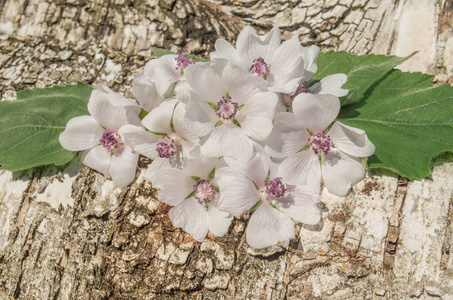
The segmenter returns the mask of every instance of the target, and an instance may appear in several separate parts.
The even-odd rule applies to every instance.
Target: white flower
[[[137,152],[149,158],[154,159],[149,168],[176,167],[182,168],[182,160],[189,152],[198,141],[198,138],[193,135],[187,128],[184,118],[186,108],[185,104],[175,99],[161,103],[158,107],[153,110],[142,120],[142,124],[148,131],[145,130],[141,127],[130,125],[123,126],[119,132],[123,137],[125,142],[129,145]]]
[[[189,88],[185,79],[184,73],[184,69],[190,65],[195,63],[194,58],[187,58],[187,51],[180,49],[177,54],[170,54],[162,56],[160,58],[149,61],[145,67],[144,73],[136,77],[133,82],[132,90],[134,95],[138,100],[140,104],[145,110],[150,111],[157,106],[166,98],[175,97],[182,102],[187,103],[189,99]]]
[[[307,184],[311,186],[319,186],[322,178],[325,186],[329,192],[339,196],[345,196],[353,184],[361,180],[365,174],[365,170],[360,158],[369,156],[374,153],[375,147],[369,140],[366,133],[362,130],[345,125],[340,122],[335,122],[329,130],[329,125],[336,119],[340,109],[340,102],[338,98],[332,95],[299,94],[294,100],[293,107],[294,114],[288,113],[279,113],[274,120],[274,128],[266,143],[266,151],[273,157],[287,158],[281,163],[279,174],[285,177],[292,184]]]
[[[73,151],[81,151],[86,150],[82,155],[81,160],[85,165],[101,173],[106,177],[111,178],[118,186],[123,187],[132,182],[135,178],[137,163],[139,154],[135,152],[128,146],[124,144],[121,136],[118,132],[122,126],[129,124],[140,125],[140,120],[138,114],[140,109],[133,100],[124,97],[114,92],[102,85],[98,85],[91,95],[88,104],[88,110],[92,116],[82,116],[73,118],[67,123],[66,128],[60,135],[59,140],[63,148]]]
[[[302,47],[296,37],[281,43],[279,28],[275,27],[268,33],[262,36],[257,35],[256,31],[251,26],[246,26],[241,32],[238,37],[236,45],[236,49],[224,39],[218,39],[215,44],[216,51],[211,54],[211,58],[215,61],[219,59],[225,59],[258,76],[266,80],[270,91],[293,94],[296,90],[305,73],[305,77],[311,76],[313,59],[311,58],[319,53],[319,48],[315,46],[308,48]]]
[[[268,91],[265,83],[259,78],[246,72],[233,64],[228,63],[221,71],[218,64],[210,65],[194,65],[186,69],[187,80],[192,90],[190,102],[187,107],[186,117],[190,122],[188,123],[193,133],[201,137],[201,153],[207,156],[216,157],[227,156],[246,161],[253,157],[253,140],[264,141],[270,133],[277,100],[276,94]]]
[[[291,186],[285,185],[285,178],[277,177],[276,166],[258,145],[257,152],[250,162],[244,163],[230,159],[225,160],[230,167],[220,168],[216,173],[220,190],[219,209],[228,212],[237,217],[247,210],[259,206],[251,217],[247,227],[246,235],[247,243],[254,248],[263,248],[287,241],[295,236],[293,219],[306,224],[318,224],[321,214],[317,205],[319,196],[314,189],[308,186]]]
[[[216,184],[216,169],[224,165],[223,160],[218,158],[208,158],[202,155],[199,155],[185,160],[183,169],[171,168],[166,168],[147,173],[144,177],[152,182],[153,186],[158,187],[160,191],[156,198],[165,203],[174,206],[169,213],[170,220],[175,227],[179,227],[190,234],[199,242],[203,241],[209,229],[215,235],[221,237],[227,232],[231,222],[232,217],[227,213],[218,210],[217,205],[219,194]]]

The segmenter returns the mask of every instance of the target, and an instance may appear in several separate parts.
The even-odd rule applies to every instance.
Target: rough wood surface
[[[0,171],[0,299],[152,299],[157,298],[232,299],[348,299],[453,298],[453,194],[453,162],[434,167],[432,177],[419,181],[407,181],[389,174],[370,173],[345,199],[322,193],[324,206],[323,221],[315,227],[296,225],[299,238],[291,242],[289,249],[274,250],[273,254],[253,252],[244,241],[244,231],[248,215],[234,221],[228,234],[222,238],[209,237],[199,244],[182,231],[171,226],[167,215],[169,207],[156,201],[154,187],[140,177],[127,188],[120,189],[97,173],[74,162],[64,170],[39,169],[22,174]],[[0,36],[0,94],[3,101],[14,101],[16,91],[31,88],[68,84],[82,81],[91,84],[102,82],[129,97],[131,80],[152,56],[151,45],[174,50],[182,46],[202,56],[211,51],[216,38],[223,37],[233,42],[243,26],[251,23],[263,32],[274,26],[280,26],[284,38],[298,36],[303,44],[318,44],[322,49],[346,50],[354,53],[396,54],[401,56],[420,51],[400,67],[404,70],[434,73],[438,83],[453,82],[452,0],[330,0],[291,1],[251,0],[233,1],[161,0],[135,1],[125,0],[69,1],[0,0],[0,31],[9,34]],[[142,171],[150,161],[141,158]]]

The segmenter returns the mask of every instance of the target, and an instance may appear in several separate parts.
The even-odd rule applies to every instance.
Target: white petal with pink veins
[[[274,245],[280,242],[284,242],[295,237],[294,224],[290,217],[285,215],[276,209],[272,207],[267,203],[263,203],[253,214],[250,219],[246,231],[246,239],[248,244],[253,247],[259,249]]]
[[[368,138],[365,131],[354,127],[348,126],[340,122],[335,122],[331,128],[328,133],[331,137],[332,142],[334,143],[335,147],[344,152],[350,155],[358,157],[367,157],[372,155],[375,151],[375,147]]]
[[[111,162],[109,170],[111,176],[113,181],[120,187],[124,187],[134,181],[136,174],[136,172],[139,155],[138,153],[133,151],[129,146],[123,146],[120,152],[117,149],[111,157]]]
[[[327,94],[325,95],[318,95],[302,93],[294,98],[292,106],[294,114],[299,118],[306,128],[310,130],[314,134],[321,132],[322,133],[335,119],[337,117],[340,110],[340,100],[335,96]]]
[[[103,134],[104,130],[97,122],[92,116],[81,116],[70,119],[66,125],[66,129],[60,134],[59,139],[61,145],[64,148],[71,151],[79,151],[88,149],[100,144],[100,140]]]
[[[330,193],[339,196],[346,196],[351,187],[356,183],[363,179],[365,174],[365,169],[362,163],[361,159],[351,156],[337,149],[331,149],[328,154],[323,156],[322,165],[322,175],[325,186]]]
[[[204,205],[205,204],[199,204],[197,200],[193,197],[190,197],[171,209],[169,212],[169,217],[173,225],[182,229],[190,234],[193,238],[199,242],[203,241],[208,231],[208,213]]]

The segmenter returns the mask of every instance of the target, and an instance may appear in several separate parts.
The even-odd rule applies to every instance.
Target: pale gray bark
[[[54,169],[40,169],[21,174],[0,171],[0,299],[149,299],[158,298],[231,299],[340,299],[434,297],[453,298],[453,259],[450,253],[453,240],[453,163],[436,166],[430,179],[408,182],[391,174],[371,173],[344,199],[323,192],[322,199],[324,205],[323,222],[317,226],[297,225],[298,238],[291,242],[289,248],[257,253],[248,247],[243,237],[248,215],[234,221],[228,234],[222,238],[209,237],[200,244],[182,231],[172,227],[167,215],[169,208],[155,200],[156,190],[140,177],[127,188],[120,189],[97,173],[74,162],[61,173]],[[85,82],[93,85],[101,81],[116,91],[130,95],[131,81],[153,56],[149,47],[156,46],[174,50],[182,46],[202,56],[213,50],[214,41],[220,36],[234,42],[243,25],[252,24],[263,33],[275,25],[281,27],[284,39],[297,35],[304,45],[317,44],[324,50],[345,50],[360,54],[390,54],[407,55],[415,51],[420,52],[401,66],[403,70],[432,72],[439,83],[451,82],[453,74],[452,1],[359,0],[289,1],[252,0],[207,2],[193,0],[129,1],[125,0],[76,1],[0,0],[0,23],[12,22],[13,32],[10,36],[0,36],[0,94],[3,101],[14,100],[16,92],[23,89]],[[140,165],[142,173],[149,161],[142,159]]]

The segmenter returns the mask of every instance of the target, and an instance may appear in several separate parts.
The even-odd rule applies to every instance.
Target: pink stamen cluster
[[[184,49],[179,49],[177,52],[178,57],[176,58],[175,58],[177,66],[175,67],[176,69],[177,70],[181,68],[184,69],[191,64],[193,64],[195,63],[195,59],[196,58],[192,57],[188,59],[187,56],[188,51]]]
[[[227,97],[222,97],[220,101],[217,103],[217,107],[215,111],[216,115],[220,118],[224,119],[225,120],[229,120],[235,117],[236,114],[238,109],[238,103],[234,102],[231,101],[231,97],[225,98]]]
[[[120,137],[116,131],[109,129],[105,129],[100,140],[99,140],[103,147],[110,151],[114,150],[120,146],[122,142]]]
[[[309,83],[306,81],[301,81],[295,93],[291,98],[293,99],[298,95],[302,93],[311,93],[311,91],[309,89]]]
[[[207,202],[209,204],[210,202],[215,200],[217,195],[216,187],[215,186],[211,184],[209,180],[201,180],[196,183],[198,184],[193,185],[193,189],[195,193],[194,197],[197,199],[198,203],[203,204]]]
[[[314,153],[318,154],[321,150],[324,155],[328,154],[331,147],[335,147],[329,135],[325,135],[321,133],[316,133],[310,138],[308,140],[311,146]]]
[[[286,191],[286,189],[283,183],[282,182],[281,177],[277,177],[271,180],[266,180],[264,181],[265,187],[265,191],[264,191],[267,195],[265,200],[269,200],[270,196],[270,195],[274,195],[277,198],[283,197]]]
[[[256,59],[255,59],[249,70],[251,73],[256,74],[260,77],[265,78],[268,76],[269,76],[270,72],[269,68],[267,64],[264,60],[264,59],[260,57]]]
[[[161,142],[157,143],[157,147],[156,149],[158,153],[158,156],[164,158],[170,158],[170,157],[175,155],[177,150],[175,144],[175,140],[172,138],[168,136],[164,136]]]

